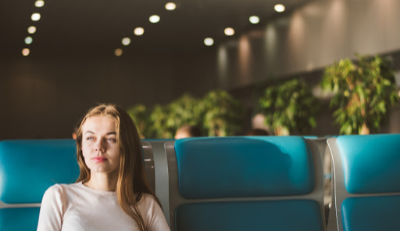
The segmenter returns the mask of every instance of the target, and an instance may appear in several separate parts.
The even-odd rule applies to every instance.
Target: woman
[[[38,230],[170,230],[157,199],[148,187],[145,179],[140,141],[136,128],[128,114],[120,107],[113,105],[106,105],[102,104],[90,109],[81,122],[77,132],[77,155],[80,174],[76,184],[57,184],[49,188],[44,194],[41,207],[38,225]]]

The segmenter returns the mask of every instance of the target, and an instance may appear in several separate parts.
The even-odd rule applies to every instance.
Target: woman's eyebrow
[[[94,134],[94,132],[90,131],[86,131],[85,134],[89,133]]]
[[[116,132],[108,132],[107,135],[116,135]]]

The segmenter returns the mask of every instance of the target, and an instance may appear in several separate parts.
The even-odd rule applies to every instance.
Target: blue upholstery
[[[353,197],[345,199],[342,204],[342,214],[343,226],[344,230],[363,230],[361,231],[370,230],[400,230],[400,225],[399,221],[400,215],[400,196],[383,196],[381,197]]]
[[[21,231],[36,230],[38,221],[38,217],[40,209],[38,206],[34,208],[6,208],[0,209],[0,230],[5,231]]]
[[[344,183],[347,191],[352,194],[361,193],[372,193],[395,192],[400,192],[400,134],[384,134],[380,135],[359,136],[357,135],[349,136],[339,136],[336,141],[340,152],[344,178]]]
[[[179,207],[176,211],[176,218],[177,230],[182,230],[186,231],[195,230],[212,230],[216,231],[221,230],[302,230],[323,230],[321,222],[320,208],[317,202],[310,200],[290,200],[286,201],[268,201],[246,202],[228,202],[202,203],[186,204]]]
[[[272,196],[277,195],[292,195],[305,194],[311,192],[314,186],[314,175],[312,161],[303,138],[294,136],[286,137],[277,137],[269,136],[263,137],[255,136],[250,137],[208,138],[191,138],[179,140],[175,142],[178,171],[179,191],[183,197],[192,199],[199,198],[240,197]]]
[[[174,147],[176,162],[176,172],[177,180],[173,187],[179,190],[179,194],[172,195],[171,211],[173,215],[172,225],[174,230],[324,230],[322,211],[322,168],[315,168],[314,162],[319,163],[312,154],[304,138],[297,136],[247,136],[243,137],[193,138],[175,140]],[[315,175],[318,171],[320,178]]]
[[[39,212],[40,207],[27,207],[20,204],[35,203],[40,203],[45,190],[50,186],[56,183],[72,183],[77,179],[79,172],[76,157],[76,145],[74,140],[67,139],[63,140],[12,140],[0,141],[0,201],[6,203],[8,208],[0,208],[0,230],[36,230]]]
[[[40,203],[44,192],[48,187],[56,183],[72,183],[78,178],[79,170],[76,159],[76,149],[75,140],[30,140],[4,141],[0,142],[0,200],[7,204],[16,203]]]
[[[335,175],[334,179],[335,205],[337,225],[339,230],[400,230],[400,196],[400,134],[379,134],[377,135],[357,135],[339,136],[328,140],[334,163]]]

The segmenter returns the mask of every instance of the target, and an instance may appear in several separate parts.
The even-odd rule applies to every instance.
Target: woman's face
[[[117,135],[115,119],[109,116],[94,116],[86,119],[85,123],[82,126],[82,151],[85,162],[88,168],[93,172],[97,172],[110,174],[113,173],[119,169],[120,156],[120,152],[119,143],[117,140]]]

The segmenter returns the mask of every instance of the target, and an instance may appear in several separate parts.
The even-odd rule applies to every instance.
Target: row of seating
[[[142,140],[146,173],[150,183],[161,203],[171,229],[176,230],[347,230],[381,230],[400,229],[400,223],[396,220],[400,214],[400,166],[400,133],[362,136],[339,136],[331,138],[315,138],[295,136],[264,136],[191,138],[179,140]],[[74,140],[0,140],[0,230],[36,230],[41,197],[47,188],[56,183],[73,183],[78,175],[78,170]],[[329,211],[325,210],[324,199],[328,196],[323,184],[332,183],[332,203]],[[324,163],[332,164],[332,171],[324,167]]]

